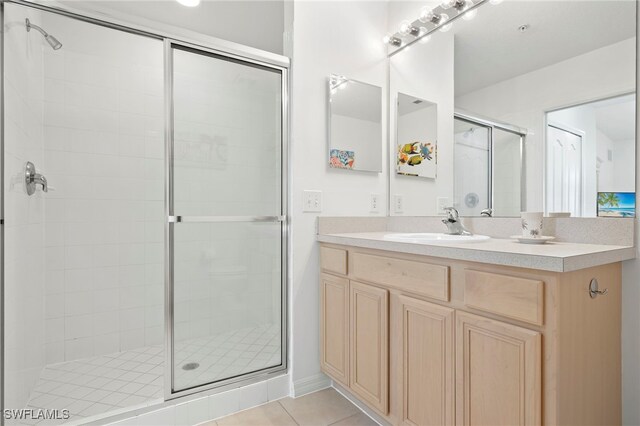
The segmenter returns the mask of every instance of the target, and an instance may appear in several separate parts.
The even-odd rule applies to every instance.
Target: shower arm
[[[49,35],[47,32],[37,25],[30,23],[30,21],[27,17],[25,20],[27,31],[28,33],[32,27],[33,28],[42,34],[43,36],[48,37]]]

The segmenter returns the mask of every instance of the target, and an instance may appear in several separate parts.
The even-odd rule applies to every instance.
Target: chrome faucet
[[[485,208],[487,209],[483,209],[480,214],[482,216],[488,217],[492,217],[493,215],[493,209],[491,208]]]
[[[28,161],[25,166],[25,178],[26,190],[28,195],[33,195],[36,190],[36,185],[41,185],[43,192],[48,192],[48,183],[46,178],[42,174],[36,173],[36,169],[34,164]]]
[[[447,226],[448,230],[447,234],[452,235],[472,235],[472,233],[465,228],[460,219],[458,210],[453,207],[446,207],[444,209],[447,215],[446,219],[442,219],[442,222]]]

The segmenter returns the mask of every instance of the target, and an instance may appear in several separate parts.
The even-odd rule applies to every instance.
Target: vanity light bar
[[[475,16],[477,12],[476,8],[488,1],[494,4],[498,4],[502,0],[445,0],[441,5],[433,9],[426,7],[422,9],[419,18],[411,22],[407,20],[401,23],[399,31],[393,34],[384,37],[383,42],[394,47],[401,48],[408,46],[437,30],[445,32],[450,29],[453,21],[461,17],[465,19],[471,19]],[[455,10],[457,14],[451,18],[442,11],[451,9]],[[408,41],[404,41],[408,37],[413,37]],[[430,25],[430,29],[424,26],[425,24]],[[391,54],[398,52],[400,48]]]

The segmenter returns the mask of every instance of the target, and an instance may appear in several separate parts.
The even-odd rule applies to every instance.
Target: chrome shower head
[[[33,25],[27,17],[25,23],[27,32],[30,32],[31,28],[35,29],[42,34],[47,42],[54,50],[58,50],[62,47],[62,43],[53,36],[49,34],[40,27],[34,24]]]
[[[48,35],[45,36],[45,39],[51,47],[55,50],[57,50],[61,48],[62,47],[62,43],[53,36],[48,34]]]

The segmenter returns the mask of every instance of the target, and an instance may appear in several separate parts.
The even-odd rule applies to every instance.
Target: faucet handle
[[[451,206],[452,207],[444,207],[443,209],[447,215],[447,219],[452,220],[458,220],[459,218],[459,213],[457,209],[455,207]]]
[[[486,208],[481,211],[481,216],[492,217],[493,215],[493,209],[491,208]]]

